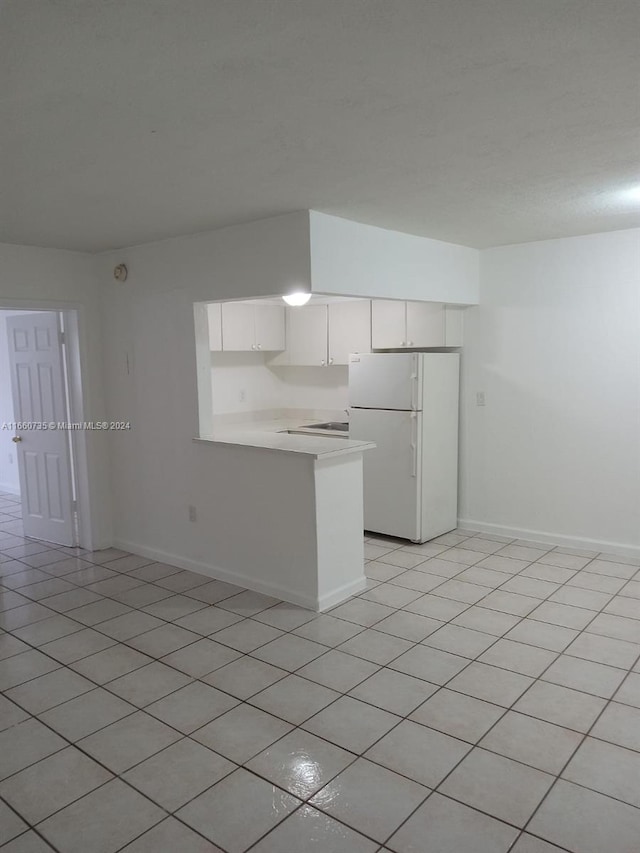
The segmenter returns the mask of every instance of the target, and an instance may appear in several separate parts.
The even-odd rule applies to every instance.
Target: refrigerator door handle
[[[417,412],[411,412],[411,440],[410,444],[412,452],[412,470],[411,475],[413,478],[417,478],[417,442],[418,438],[417,433]]]
[[[419,369],[418,356],[414,352],[411,362],[412,366],[410,378],[411,384],[411,409],[414,411],[418,409],[418,389]]]
[[[411,408],[414,412],[417,408],[417,396],[418,386],[417,388],[418,378],[417,371],[413,371],[411,375]]]

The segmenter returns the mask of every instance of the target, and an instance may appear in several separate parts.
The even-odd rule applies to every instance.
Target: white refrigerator
[[[351,354],[349,366],[349,439],[373,441],[377,448],[364,454],[364,530],[407,539],[422,543],[457,527],[459,368],[459,353],[409,353]]]

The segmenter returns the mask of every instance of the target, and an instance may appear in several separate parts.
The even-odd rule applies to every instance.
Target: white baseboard
[[[640,557],[640,545],[638,545],[564,535],[542,531],[483,522],[471,519],[459,518],[458,527],[509,537],[515,539],[525,539],[538,541],[553,545],[609,553],[629,557]]]
[[[352,591],[345,586],[325,596],[321,600],[311,595],[300,594],[278,584],[258,579],[254,577],[157,549],[150,548],[131,541],[116,539],[113,543],[113,547],[187,570],[193,571],[215,579],[224,581],[298,605],[314,611],[320,611],[339,603],[361,589]],[[362,585],[363,590],[367,580],[363,578]]]
[[[0,482],[0,492],[4,492],[10,494],[18,496],[20,495],[20,491],[19,486],[15,486],[14,484]]]
[[[365,590],[367,583],[367,579],[363,574],[362,578],[339,587],[331,592],[324,595],[319,598],[319,606],[316,608],[320,611],[324,611]]]

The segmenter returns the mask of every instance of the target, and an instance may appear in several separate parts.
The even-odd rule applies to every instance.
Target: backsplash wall
[[[211,372],[214,415],[278,409],[314,409],[342,411],[348,404],[348,366],[319,367],[284,367],[272,368],[266,365],[266,357],[263,353],[227,352],[212,352],[211,357]]]
[[[211,352],[211,369],[213,409],[214,415],[234,413],[243,413],[281,407],[280,399],[281,395],[279,378],[265,365],[265,354],[250,352]]]
[[[281,389],[281,407],[292,409],[315,409],[343,411],[348,405],[348,366],[332,366],[330,367],[286,367],[274,368],[273,373],[279,378]]]

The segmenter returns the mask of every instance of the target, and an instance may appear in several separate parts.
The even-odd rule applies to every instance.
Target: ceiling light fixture
[[[616,197],[621,201],[629,204],[636,205],[640,204],[640,184],[636,184],[618,192]]]
[[[306,304],[311,299],[311,294],[299,291],[282,296],[283,300],[290,306],[295,307],[300,307]]]

